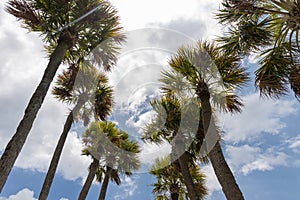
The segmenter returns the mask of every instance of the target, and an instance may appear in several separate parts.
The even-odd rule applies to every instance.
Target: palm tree
[[[112,88],[108,86],[108,79],[104,74],[97,72],[96,68],[90,66],[86,66],[86,63],[79,63],[79,66],[72,65],[59,76],[55,87],[52,92],[56,98],[63,102],[70,104],[76,104],[69,114],[64,125],[63,131],[56,146],[44,183],[39,196],[39,200],[43,200],[47,199],[55,174],[58,164],[68,133],[71,128],[71,126],[78,115],[84,122],[86,126],[90,118],[89,113],[92,113],[91,110],[95,111],[93,116],[97,119],[105,120],[109,116],[112,109]],[[102,107],[99,109],[94,109],[94,107]],[[84,110],[80,114],[80,110]]]
[[[153,108],[156,113],[156,117],[146,126],[142,138],[145,141],[153,142],[159,144],[163,141],[168,141],[172,146],[172,150],[171,157],[172,163],[176,163],[179,164],[180,171],[182,174],[184,183],[186,186],[190,199],[195,200],[199,199],[199,196],[197,194],[197,189],[192,177],[189,169],[189,165],[192,161],[189,154],[186,151],[190,142],[188,142],[188,138],[192,138],[191,134],[192,132],[188,129],[196,125],[191,123],[182,126],[181,120],[183,119],[191,121],[189,122],[196,121],[189,115],[190,111],[185,108],[190,108],[190,105],[185,105],[180,102],[173,94],[169,93],[159,98],[161,99],[156,99],[151,102]]]
[[[73,0],[69,1],[53,0],[10,0],[8,3],[7,11],[23,23],[21,25],[30,31],[39,32],[43,37],[47,49],[49,53],[49,62],[45,71],[43,77],[31,98],[25,110],[25,113],[17,128],[16,132],[7,145],[1,157],[0,164],[0,192],[1,192],[9,174],[21,150],[32,127],[33,123],[46,95],[52,81],[58,68],[62,61],[75,60],[74,58],[84,57],[90,53],[101,43],[110,39],[117,44],[124,40],[124,35],[121,33],[122,29],[119,24],[119,18],[115,9],[111,6],[109,2],[102,0]],[[97,61],[97,56],[95,56],[95,61]]]
[[[153,192],[156,196],[156,200],[165,199],[177,200],[181,200],[188,199],[188,194],[185,187],[182,175],[178,166],[179,165],[175,163],[171,163],[170,155],[161,159],[157,159],[155,165],[150,169],[150,174],[156,176],[157,182],[151,185],[154,186]],[[200,167],[195,165],[190,165],[189,170],[193,180],[196,186],[197,195],[199,199],[203,199],[207,194],[207,190],[204,183],[205,181],[205,175],[200,171]]]
[[[260,68],[255,71],[256,78],[255,82],[261,94],[268,97],[277,98],[288,93],[288,84],[293,91],[296,98],[300,99],[300,79],[299,54],[300,46],[299,42],[300,20],[300,2],[296,0],[223,0],[222,7],[217,15],[219,22],[229,27],[227,34],[219,39],[223,43],[222,47],[223,51],[236,52],[242,55],[247,55],[251,52],[257,53],[260,60],[258,63]]]
[[[239,63],[240,59],[236,54],[228,54],[222,51],[214,44],[198,41],[196,45],[183,47],[178,49],[177,54],[170,59],[169,64],[171,68],[171,72],[165,72],[162,81],[165,85],[164,87],[167,93],[168,92],[175,88],[172,84],[179,79],[173,76],[179,74],[182,76],[181,80],[187,83],[181,84],[182,87],[187,86],[189,91],[196,96],[201,107],[199,119],[203,121],[199,123],[198,132],[196,138],[202,138],[209,137],[212,135],[218,135],[218,130],[213,115],[213,111],[211,101],[216,105],[222,108],[226,111],[235,112],[240,112],[242,104],[239,99],[234,93],[234,90],[241,87],[249,80],[248,75]],[[212,149],[207,149],[207,154],[211,162],[217,177],[222,187],[222,189],[227,199],[232,200],[239,200],[244,199],[243,195],[237,184],[235,179],[224,157],[219,141],[212,145]]]
[[[111,122],[94,122],[90,124],[89,128],[84,131],[83,136],[83,142],[86,146],[84,150],[83,149],[84,154],[92,156],[93,160],[90,169],[88,177],[81,192],[80,191],[79,199],[82,200],[86,198],[87,193],[96,173],[97,176],[97,180],[100,181],[103,179],[102,185],[99,197],[99,200],[104,200],[108,186],[109,178],[119,185],[121,181],[119,177],[119,172],[128,176],[132,175],[132,171],[137,170],[140,165],[137,155],[140,151],[140,148],[137,142],[130,140],[128,133],[118,129],[115,124]]]

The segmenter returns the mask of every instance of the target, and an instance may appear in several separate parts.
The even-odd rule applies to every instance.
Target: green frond
[[[170,163],[170,156],[167,156],[160,159],[157,159],[155,163],[151,168],[149,172],[152,175],[156,177],[156,183],[152,184],[153,188],[152,192],[154,193],[157,199],[164,197],[170,200],[170,193],[176,193],[184,199],[188,199],[187,190],[183,180],[183,177],[179,168],[175,163]],[[205,184],[205,175],[201,171],[200,167],[190,163],[189,164],[190,173],[195,184],[197,188],[197,193],[200,199],[204,199],[208,193]]]
[[[262,48],[271,44],[272,36],[272,31],[268,27],[270,26],[271,20],[270,18],[266,18],[262,20],[258,19],[250,20],[246,20],[239,23],[235,27],[230,27],[228,31],[225,36],[221,37],[217,40],[222,44],[221,47],[227,54],[237,53],[242,55],[246,55],[250,52],[254,51],[258,51]]]
[[[300,97],[300,65],[292,65],[290,74],[289,78],[289,82],[291,86],[291,88],[294,92],[295,96],[299,101]]]
[[[92,122],[82,135],[82,140],[87,150],[92,157],[102,161],[101,168],[108,167],[112,168],[110,179],[114,181],[119,185],[121,181],[119,177],[119,173],[122,173],[126,175],[131,175],[133,170],[137,170],[140,166],[140,162],[136,154],[140,152],[140,147],[138,143],[129,139],[128,133],[118,129],[114,123],[104,121],[100,122]]]
[[[281,47],[272,48],[267,51],[266,52],[263,58],[259,61],[260,67],[255,73],[256,77],[255,82],[260,91],[263,96],[278,98],[283,95],[287,93],[287,85],[288,81],[287,78],[289,74],[289,67],[291,64],[291,60],[289,56],[287,56],[287,51],[283,46],[279,46]]]
[[[114,169],[112,169],[110,178],[111,180],[112,181],[116,183],[118,185],[122,184],[121,183],[121,179],[120,179],[118,171]]]
[[[21,25],[30,31],[39,32],[43,38],[46,50],[50,56],[60,41],[69,42],[70,46],[64,58],[64,63],[74,63],[79,58],[86,58],[88,55],[92,56],[93,64],[97,63],[97,65],[102,67],[108,71],[115,65],[120,49],[121,43],[123,43],[125,38],[118,14],[117,10],[106,0],[69,0],[71,1],[61,0],[9,0],[6,9],[9,13],[15,16],[23,24]]]
[[[6,11],[16,17],[17,19],[22,21],[25,28],[28,28],[29,30],[36,31],[41,31],[42,20],[38,13],[35,9],[32,4],[32,2],[23,0],[12,0],[8,2],[8,7],[7,5]]]
[[[299,41],[300,21],[300,9],[298,1],[284,0],[248,0],[244,1],[240,0],[224,0],[221,8],[217,16],[220,22],[228,26],[229,30],[227,34],[219,39],[222,43],[221,49],[226,52],[236,52],[243,56],[247,55],[250,52],[254,52],[259,53],[261,58],[260,67],[256,72],[256,84],[260,91],[262,96],[277,98],[288,93],[288,83],[297,97],[299,94],[295,81],[291,81],[291,77],[293,65],[298,65],[300,45]],[[248,6],[243,6],[248,4]]]

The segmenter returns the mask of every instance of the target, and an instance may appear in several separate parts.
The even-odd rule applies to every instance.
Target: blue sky
[[[131,134],[132,138],[138,139],[142,128],[154,114],[147,103],[149,99],[158,95],[158,86],[157,80],[161,69],[166,67],[166,59],[181,45],[199,39],[212,39],[217,35],[221,35],[222,29],[213,19],[213,14],[218,8],[220,0],[212,2],[208,0],[189,0],[184,6],[181,1],[164,0],[142,1],[137,0],[121,1],[113,0],[112,2],[120,12],[122,23],[128,33],[128,43],[121,54],[119,64],[110,76],[110,83],[116,87],[116,105],[112,119]],[[242,96],[245,106],[242,113],[233,115],[223,114],[219,116],[222,130],[224,130],[222,146],[228,162],[233,171],[246,199],[269,200],[279,199],[296,200],[300,193],[299,189],[300,177],[300,142],[299,119],[300,115],[299,104],[292,94],[275,101],[271,100],[261,99],[252,82],[242,90],[237,93]],[[37,34],[29,33],[20,27],[20,24],[3,10],[4,2],[0,2],[0,42],[1,54],[0,83],[4,86],[0,88],[0,155],[14,132],[26,105],[40,78],[47,63],[46,55],[43,49],[43,43]],[[37,198],[39,192],[54,149],[68,112],[68,107],[58,102],[49,94],[46,99],[32,130],[3,191],[0,195],[0,200],[33,200]],[[67,141],[54,183],[50,193],[49,200],[71,200],[76,199],[87,174],[90,159],[81,155],[82,144],[79,137],[82,128],[78,125],[73,127]],[[133,199],[153,199],[151,184],[156,180],[146,173],[147,166],[151,165],[155,157],[169,151],[169,146],[159,147],[143,143],[141,158],[144,168],[129,178],[122,177],[122,186],[116,186],[112,182],[109,186],[107,200]],[[207,199],[220,200],[225,199],[211,167],[207,165],[202,168],[207,177],[207,185],[210,193]],[[101,184],[94,183],[87,198],[91,200],[97,199]],[[256,65],[255,55],[245,60],[243,64],[248,67],[252,75]],[[147,27],[157,29],[143,29]]]

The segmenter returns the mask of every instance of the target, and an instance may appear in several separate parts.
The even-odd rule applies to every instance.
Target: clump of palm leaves
[[[137,155],[140,151],[140,147],[138,143],[129,139],[129,134],[121,130],[119,130],[113,122],[108,122],[104,121],[102,122],[92,122],[88,128],[84,132],[82,138],[85,147],[83,150],[83,155],[91,156],[93,160],[91,164],[89,169],[89,173],[85,183],[80,193],[79,198],[81,200],[85,199],[89,189],[95,176],[97,181],[102,182],[102,185],[99,197],[99,200],[104,200],[106,195],[106,191],[108,187],[109,179],[119,185],[121,184],[120,174],[124,174],[127,176],[131,176],[133,171],[137,170],[140,166],[140,162]]]
[[[277,98],[288,93],[288,87],[289,85],[298,99],[300,96],[300,73],[299,66],[300,56],[299,52],[300,48],[299,42],[300,22],[300,2],[297,0],[224,0],[221,8],[217,15],[218,21],[228,27],[224,37],[220,37],[219,41],[223,43],[222,49],[227,52],[234,52],[244,56],[252,52],[257,54],[260,59],[259,66],[255,73],[255,81],[256,85],[259,89],[261,94],[268,97]]]
[[[183,177],[180,170],[180,166],[176,162],[172,163],[169,155],[161,159],[158,158],[155,163],[150,170],[150,174],[156,177],[157,181],[151,185],[154,187],[153,191],[156,200],[165,200],[169,199],[174,200],[182,200],[189,199],[186,187],[184,183]],[[192,179],[195,184],[195,186],[199,199],[204,199],[208,192],[205,185],[205,175],[201,171],[200,167],[194,164],[189,164],[190,172]]]

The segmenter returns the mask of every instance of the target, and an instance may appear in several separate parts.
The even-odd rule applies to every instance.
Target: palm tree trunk
[[[27,138],[32,127],[33,123],[40,108],[44,100],[51,83],[54,78],[55,74],[65,55],[67,51],[72,45],[72,40],[69,32],[68,31],[61,35],[57,46],[51,55],[50,60],[44,73],[43,77],[31,98],[25,110],[25,113],[17,128],[16,132],[7,145],[3,154],[0,160],[0,192],[1,192],[6,181],[17,158]]]
[[[62,151],[68,135],[70,129],[73,122],[74,115],[78,115],[77,114],[86,101],[80,97],[76,105],[69,114],[65,122],[63,130],[56,147],[46,176],[43,185],[42,189],[39,196],[39,200],[46,200],[48,196],[54,177],[56,172],[60,157],[61,157]]]
[[[178,200],[179,198],[179,194],[177,193],[171,193],[171,200]]]
[[[90,166],[89,169],[89,173],[85,182],[79,195],[78,200],[85,200],[87,196],[89,190],[91,186],[95,176],[97,168],[98,168],[99,164],[99,160],[95,159],[93,159],[93,161]]]
[[[209,153],[208,156],[211,161],[214,171],[225,195],[228,200],[244,200],[243,195],[237,183],[233,174],[226,161],[221,148],[219,141],[218,141]],[[207,86],[204,82],[198,86],[197,90],[197,94],[200,99],[201,103],[202,111],[204,135],[206,135],[210,129],[210,124],[212,117],[212,110],[210,102],[210,94]],[[216,131],[215,126],[212,131]],[[208,134],[217,134],[215,133],[211,132]]]
[[[242,193],[236,181],[234,176],[227,163],[225,159],[219,142],[218,141],[209,154],[209,157],[211,162],[214,169],[214,171],[222,187],[222,189],[225,195],[228,200],[244,200],[244,198]]]
[[[174,183],[170,185],[169,191],[171,195],[171,200],[178,200],[179,198],[179,193],[180,189],[178,184],[176,183]]]
[[[108,165],[106,168],[105,176],[102,184],[101,191],[99,197],[99,199],[97,200],[104,200],[106,195],[107,190],[110,176],[112,170]]]
[[[188,192],[188,196],[189,196],[191,200],[199,200],[199,199],[196,192],[195,185],[193,182],[188,166],[187,159],[186,160],[186,155],[185,153],[181,155],[178,160],[179,162],[180,167],[184,182],[187,188]]]

